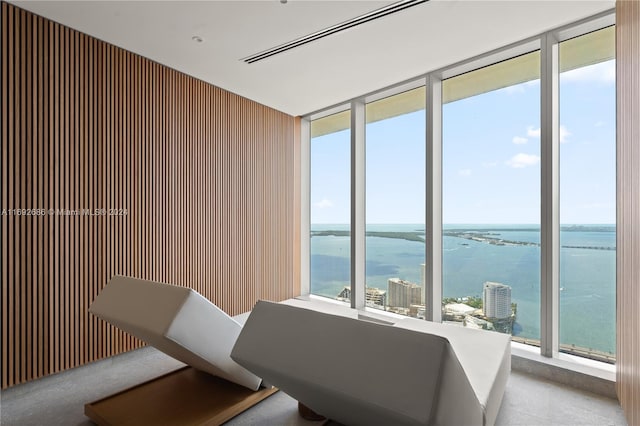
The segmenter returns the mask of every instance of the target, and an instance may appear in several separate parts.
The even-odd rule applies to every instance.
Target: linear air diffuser
[[[357,26],[409,8],[428,1],[429,0],[402,0],[357,17],[288,42],[270,49],[263,51],[242,59],[246,63],[250,64],[267,58],[287,51],[303,45]]]

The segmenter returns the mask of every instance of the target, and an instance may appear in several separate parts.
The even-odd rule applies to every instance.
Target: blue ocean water
[[[560,263],[560,342],[615,354],[615,249],[615,225],[584,225],[580,227],[563,226],[560,237],[561,250]],[[484,281],[500,282],[512,286],[512,301],[518,304],[517,322],[514,333],[522,337],[540,339],[540,248],[536,245],[495,245],[453,236],[443,236],[443,297],[481,296]],[[425,244],[417,241],[369,236],[366,241],[367,286],[386,290],[388,278],[397,277],[417,283],[421,282],[421,265],[424,261]],[[312,293],[335,297],[349,283],[350,241],[348,236],[314,236],[311,240],[311,277]],[[505,240],[540,244],[540,231],[535,225],[446,225],[444,230],[479,230],[491,233],[492,237]],[[367,231],[399,232],[420,231],[424,238],[424,225],[368,225]],[[348,225],[312,225],[312,231],[331,230],[349,231]]]

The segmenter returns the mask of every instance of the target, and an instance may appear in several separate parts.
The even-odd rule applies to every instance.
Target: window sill
[[[572,355],[561,353],[555,358],[550,358],[540,355],[539,348],[512,341],[512,369],[534,375],[552,381],[556,382],[611,398],[617,399],[616,388],[616,366]]]
[[[555,366],[580,373],[589,375],[615,382],[616,378],[616,369],[615,365],[597,361],[568,354],[560,353],[557,358],[550,358],[542,356],[539,352],[539,348],[516,342],[512,342],[512,355],[536,362],[539,362]]]

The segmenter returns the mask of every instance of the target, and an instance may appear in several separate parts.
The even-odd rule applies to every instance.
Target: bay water
[[[481,297],[484,281],[500,282],[512,287],[512,302],[517,303],[517,317],[513,335],[531,339],[540,339],[540,231],[537,225],[453,225],[444,225],[443,248],[443,297],[462,298],[468,296]],[[615,354],[615,308],[616,304],[615,267],[615,225],[562,225],[560,238],[560,343]],[[425,244],[420,241],[410,241],[397,235],[392,238],[373,236],[366,237],[366,286],[387,290],[387,279],[395,277],[421,284],[421,266],[424,262]],[[311,241],[311,285],[312,293],[334,298],[349,284],[350,238],[342,234],[350,228],[344,224],[311,225],[312,231],[339,231],[334,235],[312,236]],[[386,225],[367,225],[367,232],[401,233],[406,232],[424,237],[424,226],[407,224]],[[460,233],[468,231],[516,243],[501,245],[459,237]]]

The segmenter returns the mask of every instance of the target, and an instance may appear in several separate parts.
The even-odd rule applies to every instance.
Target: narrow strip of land
[[[537,229],[493,229],[489,230],[447,230],[443,231],[443,236],[465,239],[471,241],[500,246],[530,246],[539,247],[540,243],[528,241],[523,241],[511,240],[500,238],[498,232],[516,231],[520,232],[527,231],[540,231]],[[399,239],[417,242],[425,242],[422,229],[415,231],[367,231],[365,236],[373,237]],[[320,231],[311,231],[311,237],[318,236],[318,237],[327,236],[346,237],[350,236],[350,231],[346,230],[324,230]],[[562,245],[561,248],[596,250],[615,251],[617,247],[607,246]],[[580,227],[582,232],[588,232],[584,229],[594,229],[593,227]],[[577,227],[569,227],[571,232],[575,231]],[[596,227],[595,229],[602,229],[600,227]]]
[[[423,232],[421,231],[398,232],[376,231],[367,231],[366,236],[385,238],[401,239],[409,241],[424,242]],[[338,230],[326,230],[322,231],[312,231],[311,234],[312,237],[317,236],[350,236],[350,231]]]

